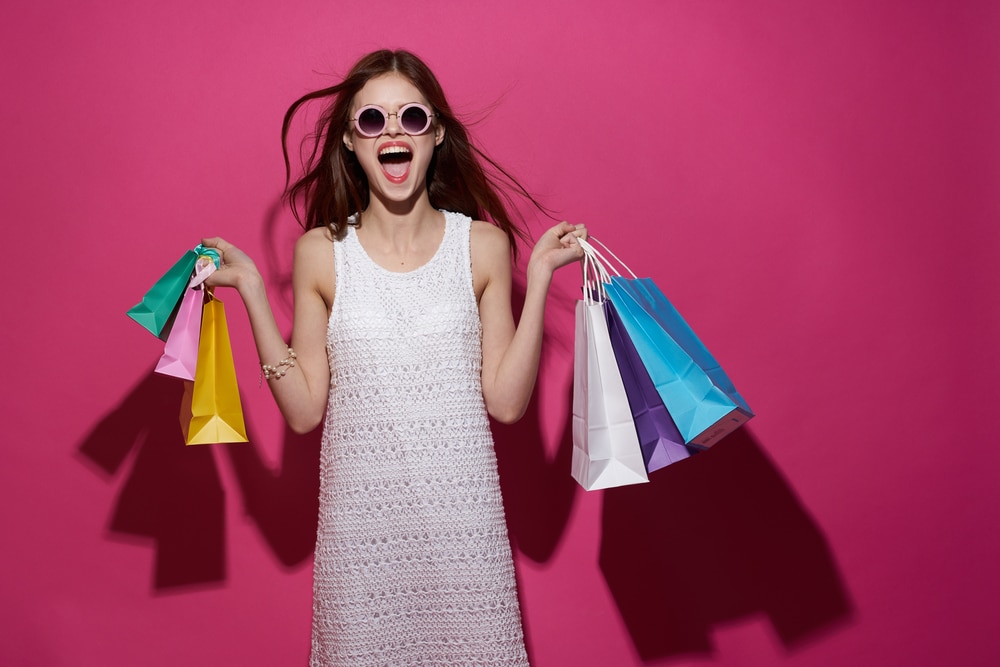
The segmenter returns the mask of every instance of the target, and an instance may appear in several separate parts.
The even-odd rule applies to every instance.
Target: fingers
[[[212,237],[202,239],[201,244],[206,247],[213,248],[218,251],[223,263],[226,263],[226,256],[227,252],[231,255],[230,259],[237,261],[239,260],[240,252],[237,247],[220,237]]]
[[[201,242],[203,246],[215,248],[221,252],[219,253],[224,253],[226,249],[235,247],[220,237],[212,237],[210,238],[203,238]]]
[[[567,234],[572,232],[583,225],[575,225],[566,221],[562,221],[550,229],[556,236],[561,237],[565,236]]]
[[[559,267],[580,259],[584,257],[584,249],[576,240],[581,239],[587,240],[587,231],[585,225],[576,225],[565,222],[559,224],[553,229],[559,237],[561,258],[557,262],[556,266]]]
[[[588,236],[588,232],[585,225],[581,224],[573,224],[564,222],[553,229],[559,237],[563,246],[573,246],[580,248],[579,244],[575,240],[580,239],[587,240]]]

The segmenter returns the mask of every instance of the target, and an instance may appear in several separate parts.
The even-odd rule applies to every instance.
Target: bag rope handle
[[[637,276],[625,262],[623,261],[600,240],[595,235],[589,235],[589,241],[585,241],[580,245],[587,244],[594,255],[604,266],[609,271],[620,277],[621,273],[617,269],[613,263],[609,260],[595,247],[590,242],[596,243],[628,273],[633,279],[637,279]],[[584,246],[586,253],[588,247]]]
[[[200,255],[196,261],[195,268],[188,284],[188,289],[200,289],[203,282],[218,269],[213,257],[209,255]]]
[[[588,306],[597,303],[601,303],[607,299],[607,295],[602,282],[602,268],[592,252],[588,252],[588,248],[584,247],[584,256],[582,264],[583,278],[583,293],[584,301]],[[598,296],[595,300],[595,294]]]

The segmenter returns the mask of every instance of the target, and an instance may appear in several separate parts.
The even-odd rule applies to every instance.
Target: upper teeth
[[[396,145],[391,146],[386,146],[379,150],[379,155],[384,155],[394,153],[409,153],[410,151],[407,147]]]

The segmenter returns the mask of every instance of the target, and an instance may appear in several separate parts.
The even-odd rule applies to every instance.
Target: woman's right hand
[[[249,289],[260,286],[263,281],[255,264],[249,256],[237,247],[219,237],[202,239],[202,246],[214,248],[219,252],[221,260],[219,270],[215,271],[206,281],[207,285],[213,287],[218,286],[233,287],[243,294]]]

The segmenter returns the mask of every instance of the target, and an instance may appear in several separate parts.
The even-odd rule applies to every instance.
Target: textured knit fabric
[[[422,268],[399,274],[376,265],[360,244],[352,226],[343,241],[335,243],[336,293],[328,328],[331,387],[322,443],[320,516],[315,561],[311,666],[527,665],[512,562],[491,435],[481,391],[481,326],[472,282],[469,217],[446,212],[446,231],[437,253]]]

